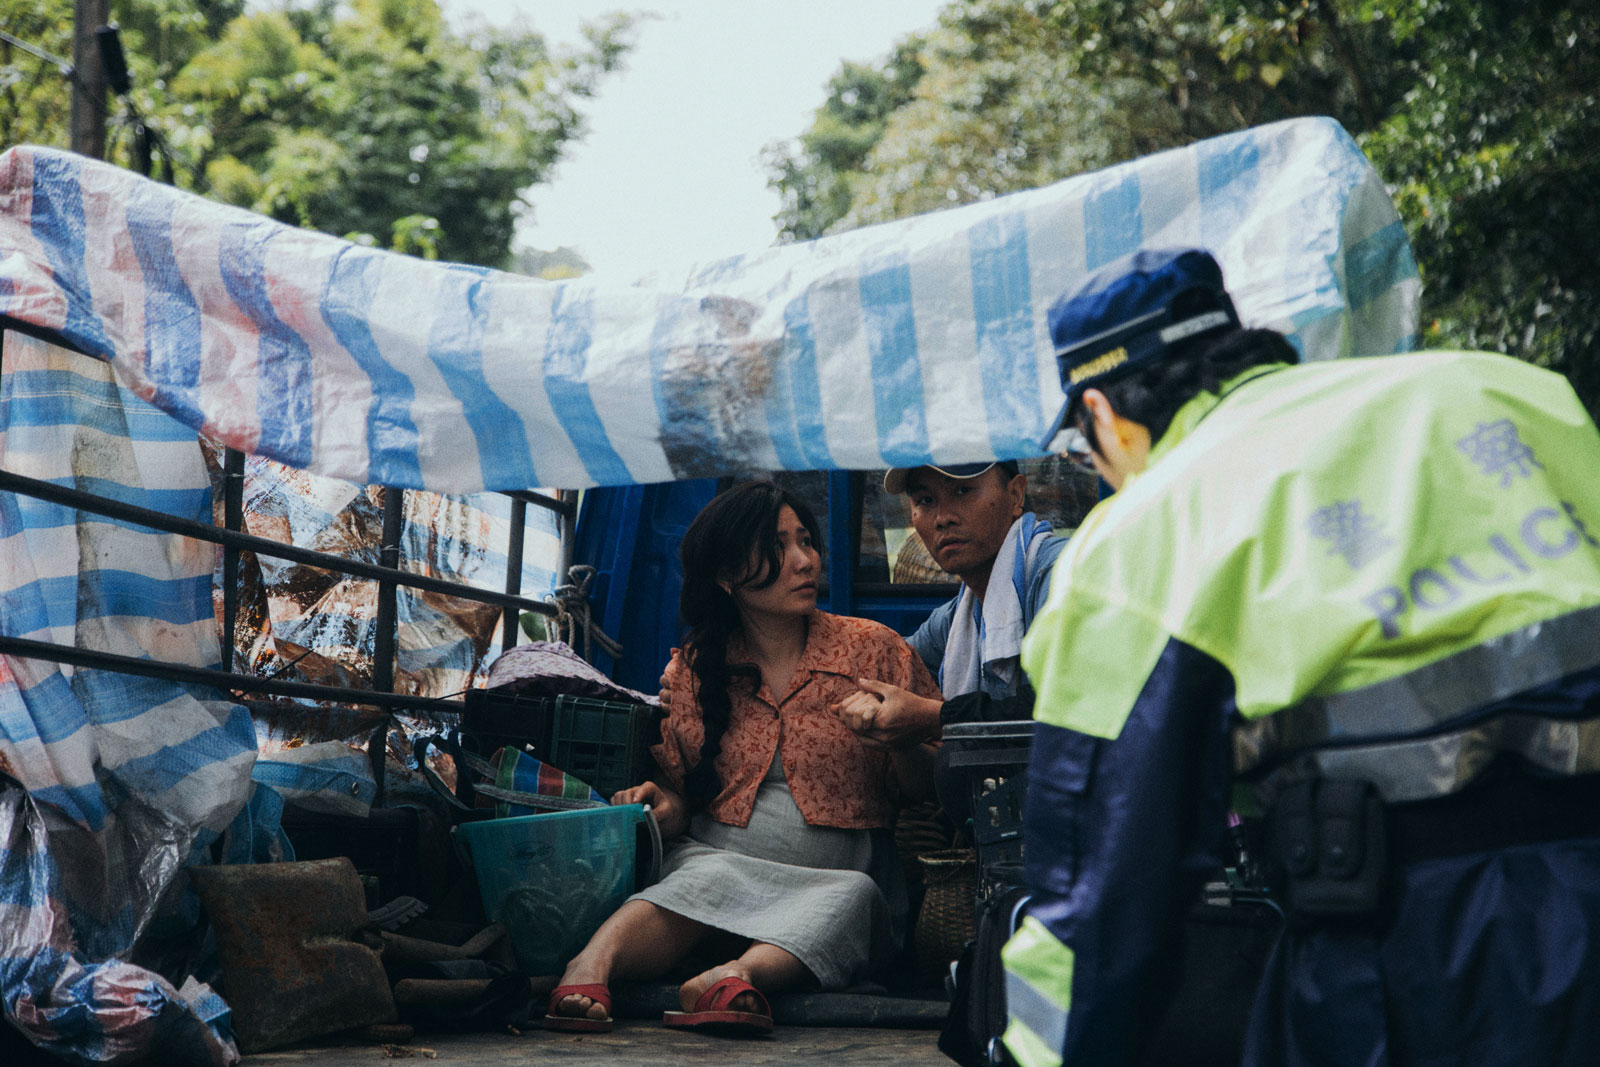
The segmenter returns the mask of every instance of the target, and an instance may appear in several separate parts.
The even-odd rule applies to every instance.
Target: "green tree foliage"
[[[1592,188],[1600,154],[1600,9],[1593,4],[1450,2],[1439,0],[1388,0],[1372,13],[1388,17],[1408,48],[1410,79],[1377,125],[1361,138],[1363,146],[1392,187],[1414,243],[1426,283],[1424,312],[1430,341],[1504,351],[1565,373],[1594,414],[1600,405],[1600,264],[1593,242],[1600,229],[1600,202]]]
[[[557,54],[531,29],[450,29],[434,0],[324,0],[270,7],[233,0],[129,0],[116,4],[135,85],[129,103],[164,139],[156,156],[177,183],[285,221],[425,256],[498,267],[507,266],[522,190],[544,178],[584,130],[582,106],[631,45],[631,22],[621,15],[588,28],[583,49]],[[66,144],[67,88],[57,77],[54,97],[20,76],[42,79],[37,60],[1,52],[0,92],[33,93],[14,110],[5,141]],[[29,31],[53,51],[70,50],[71,0],[0,0],[0,24],[22,23],[27,11]],[[111,158],[126,165],[139,164],[135,131],[117,125],[109,136]]]
[[[0,41],[0,148],[20,143],[57,142],[65,146],[70,120],[70,93],[66,74],[55,64],[6,41]],[[70,62],[72,51],[70,31],[73,0],[0,0],[0,29],[20,40]]]
[[[786,237],[804,238],[1032,187],[1169,147],[1291,116],[1328,113],[1351,130],[1390,185],[1414,243],[1425,282],[1426,342],[1503,350],[1567,373],[1593,410],[1600,410],[1600,342],[1592,309],[1600,298],[1600,271],[1584,237],[1596,232],[1600,206],[1585,186],[1600,146],[1600,10],[1592,4],[1490,0],[967,0],[946,5],[936,29],[908,40],[880,66],[845,65],[810,127],[792,144],[768,149],[770,181],[784,199],[777,220]],[[875,78],[904,89],[852,128],[850,152],[822,151],[852,88]],[[909,82],[898,71],[920,70]]]
[[[1081,0],[1049,3],[1032,0],[972,0],[947,6],[935,31],[903,42],[878,74],[886,79],[907,68],[921,71],[899,97],[886,99],[892,110],[856,127],[877,140],[854,145],[854,156],[816,152],[811,145],[834,126],[841,91],[871,78],[872,70],[847,63],[830,86],[830,96],[795,147],[769,149],[769,161],[805,159],[813,186],[849,186],[851,198],[814,204],[811,229],[820,232],[875,222],[1027,188],[1197,139],[1297,114],[1332,113],[1348,122],[1359,110],[1335,57],[1302,49],[1303,19],[1258,17],[1236,0]],[[770,180],[785,198],[779,225],[795,236],[793,170],[773,167]],[[827,173],[829,167],[854,171],[842,178]]]
[[[913,100],[913,93],[923,73],[921,39],[914,37],[902,41],[881,68],[847,61],[829,81],[827,101],[817,111],[812,125],[793,145],[775,144],[764,150],[764,161],[783,200],[778,220],[784,237],[801,241],[819,236],[850,209],[856,181],[865,169],[866,157],[883,135],[888,118]]]

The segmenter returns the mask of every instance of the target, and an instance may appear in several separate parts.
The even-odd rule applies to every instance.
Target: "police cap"
[[[1087,388],[1104,386],[1166,358],[1193,339],[1241,325],[1223,283],[1221,269],[1210,253],[1197,249],[1140,250],[1105,267],[1062,296],[1049,308],[1048,322],[1066,400],[1040,447],[1047,449],[1070,419],[1073,407]]]

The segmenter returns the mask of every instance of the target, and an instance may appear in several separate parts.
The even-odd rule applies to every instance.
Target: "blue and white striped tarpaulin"
[[[449,492],[643,483],[751,469],[844,469],[1029,456],[1062,396],[1044,322],[1048,303],[1082,275],[1140,246],[1200,245],[1216,253],[1245,322],[1285,329],[1309,357],[1401,351],[1414,343],[1419,283],[1407,240],[1381,181],[1349,136],[1331,119],[1301,119],[1221,137],[1024,193],[689,269],[676,284],[627,285],[596,277],[556,283],[386,253],[221,206],[105,165],[41,148],[16,148],[0,157],[0,315],[111,363],[123,383],[158,407],[236,448],[336,478]]]
[[[174,984],[127,961],[131,949],[154,926],[186,931],[196,918],[168,891],[183,865],[209,858],[209,850],[250,801],[256,736],[247,711],[202,686],[0,656],[0,772],[22,785],[0,788],[0,995],[6,1017],[36,1043],[74,1062],[132,1061],[157,1052],[179,1063],[226,1063],[237,1056],[226,1030],[226,1006],[201,983]],[[0,493],[0,634],[211,668],[220,665],[212,593],[215,546],[11,493]],[[0,466],[14,472],[193,520],[211,520],[211,486],[193,431],[123,390],[105,364],[7,330],[0,381]]]
[[[204,687],[0,655],[0,770],[24,788],[0,789],[0,1007],[35,1043],[80,1062],[161,1058],[184,1063],[224,1063],[235,1056],[226,1031],[227,1006],[199,981],[174,985],[129,961],[146,940],[189,936],[195,920],[193,897],[171,890],[182,866],[207,860],[224,830],[227,863],[282,857],[276,826],[284,803],[363,814],[375,789],[365,754],[331,741],[255,759],[259,730],[245,710]],[[213,581],[218,555],[214,545],[26,497],[0,492],[0,634],[207,668],[220,667]],[[108,364],[10,330],[0,360],[0,468],[191,520],[210,521],[213,489],[195,432],[121,387]],[[254,620],[244,658],[280,676],[292,658],[311,675],[365,675],[372,654],[372,583],[350,583],[262,558],[245,604]],[[377,556],[376,509],[362,488],[251,458],[246,475],[247,520],[256,533],[361,558]],[[497,588],[504,582],[510,501],[494,493],[457,498],[412,491],[401,538],[404,567]],[[446,695],[467,687],[486,665],[499,609],[402,592],[396,677],[408,691]],[[534,597],[552,588],[554,574],[536,563],[556,557],[552,514],[532,508],[522,586]]]

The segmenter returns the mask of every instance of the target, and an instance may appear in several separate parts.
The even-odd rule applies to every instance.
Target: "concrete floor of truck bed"
[[[870,989],[845,993],[790,993],[773,998],[775,1026],[771,1037],[736,1038],[667,1028],[660,1023],[661,1011],[678,1008],[676,983],[623,983],[614,988],[616,1024],[610,1033],[592,1034],[546,1031],[535,1026],[519,1031],[459,1033],[419,1032],[404,1042],[385,1044],[366,1037],[339,1035],[245,1056],[241,1067],[330,1067],[337,1064],[381,1064],[400,1059],[446,1062],[461,1067],[497,1067],[516,1062],[552,1062],[581,1067],[694,1063],[712,1065],[831,1063],[857,1066],[948,1063],[937,1049],[938,1030],[948,1005],[929,996],[887,996]]]
[[[332,1067],[336,1065],[386,1065],[405,1058],[419,1064],[434,1062],[460,1067],[502,1067],[517,1063],[553,1063],[578,1067],[607,1067],[618,1064],[641,1067],[672,1064],[723,1065],[842,1064],[851,1067],[950,1063],[936,1048],[937,1031],[846,1027],[804,1027],[778,1024],[769,1038],[733,1038],[669,1029],[656,1022],[623,1019],[607,1034],[578,1034],[531,1030],[516,1035],[488,1033],[418,1035],[404,1045],[328,1044],[276,1050],[245,1056],[240,1067]]]

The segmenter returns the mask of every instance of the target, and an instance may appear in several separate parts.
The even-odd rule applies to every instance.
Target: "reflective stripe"
[[[1059,1052],[1064,1046],[1067,1030],[1068,1012],[1009,969],[1006,974],[1005,986],[1007,1013],[1013,1023],[1023,1025],[1049,1049],[1056,1050],[1057,1062],[1059,1062]]]
[[[1159,337],[1162,342],[1169,345],[1181,340],[1191,337],[1198,333],[1228,324],[1233,321],[1226,311],[1215,311],[1176,323],[1159,331]]]
[[[1233,736],[1234,768],[1241,774],[1306,748],[1366,742],[1364,749],[1386,739],[1396,739],[1430,730],[1477,709],[1579,671],[1600,665],[1600,605],[1534,624],[1433,662],[1389,680],[1344,693],[1311,699],[1235,728]],[[1437,738],[1409,745],[1424,745],[1448,739]]]
[[[1051,1067],[1060,1063],[1066,1035],[1074,965],[1073,951],[1035,918],[1024,917],[1002,950],[1007,1011],[1010,1019],[1004,1041],[1024,1067]]]
[[[1012,1018],[1005,1029],[1002,1041],[1020,1067],[1060,1067],[1063,1061],[1060,1046],[1051,1046],[1017,1019]]]
[[[1437,798],[1460,790],[1501,753],[1518,753],[1536,767],[1555,773],[1572,775],[1600,772],[1600,720],[1572,721],[1552,720],[1533,715],[1505,715],[1460,731],[1425,738],[1318,750],[1301,756],[1263,781],[1262,792],[1269,793],[1278,777],[1299,777],[1310,771],[1327,778],[1370,780],[1386,801],[1401,802]]]

